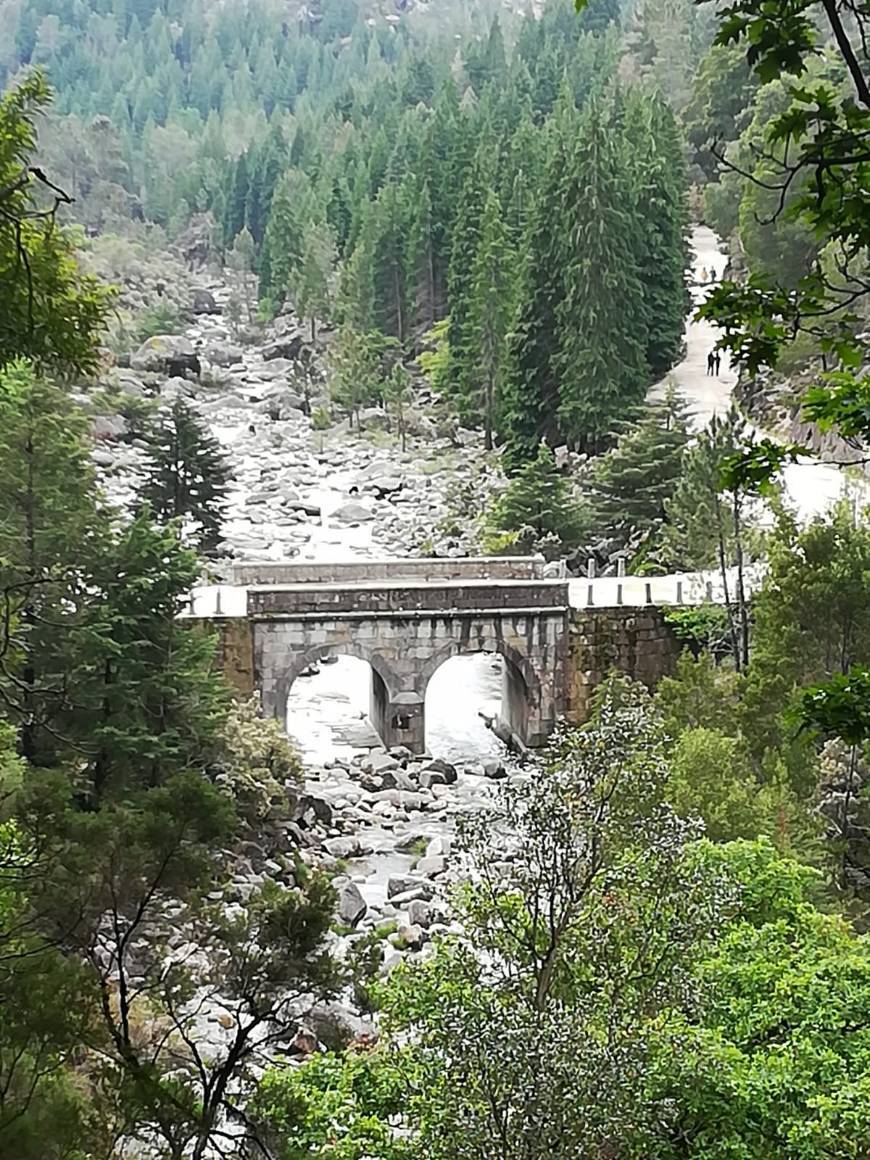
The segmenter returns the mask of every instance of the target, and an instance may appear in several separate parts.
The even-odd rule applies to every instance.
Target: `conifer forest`
[[[870,2],[857,0],[0,0],[0,1160],[870,1160]]]

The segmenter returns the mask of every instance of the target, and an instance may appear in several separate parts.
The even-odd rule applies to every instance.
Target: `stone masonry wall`
[[[210,628],[218,632],[218,644],[215,663],[222,671],[234,694],[241,698],[250,698],[256,690],[253,647],[253,623],[246,618],[223,618],[207,622]]]
[[[555,580],[517,581],[476,581],[435,583],[407,582],[345,586],[308,584],[290,587],[254,588],[248,591],[248,615],[255,619],[286,615],[297,616],[305,615],[327,618],[342,614],[352,617],[373,614],[387,615],[420,612],[433,617],[450,617],[457,609],[484,615],[491,610],[514,609],[566,609],[568,604],[567,582]]]
[[[575,610],[571,614],[567,691],[567,718],[578,725],[589,718],[594,690],[613,670],[618,670],[652,688],[661,677],[673,673],[680,647],[660,608],[651,607],[643,609],[613,608]]]

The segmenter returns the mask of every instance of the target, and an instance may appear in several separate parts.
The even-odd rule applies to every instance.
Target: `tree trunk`
[[[484,416],[485,428],[485,449],[491,451],[493,447],[493,403],[494,393],[492,375],[488,373],[485,388]]]
[[[737,628],[730,599],[727,572],[724,532],[720,500],[717,493],[714,500],[717,526],[718,552],[723,592],[728,621],[735,666],[738,672],[741,671],[741,656]]]
[[[29,435],[25,447],[27,458],[27,488],[25,496],[25,532],[27,552],[27,569],[29,585],[27,599],[22,612],[22,622],[26,631],[26,656],[22,674],[23,686],[23,719],[20,741],[21,755],[31,763],[35,761],[36,752],[35,696],[36,670],[34,665],[32,631],[36,621],[36,610],[34,604],[34,587],[37,581],[36,541],[33,456],[34,450],[32,435]]]
[[[735,490],[733,497],[733,510],[736,554],[737,562],[737,591],[738,611],[740,620],[741,666],[744,670],[748,664],[749,654],[749,626],[744,583],[744,563],[741,532],[740,507],[739,496]]]

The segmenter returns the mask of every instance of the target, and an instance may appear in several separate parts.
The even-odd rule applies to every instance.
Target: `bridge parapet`
[[[526,557],[468,557],[452,559],[415,558],[322,562],[301,561],[295,562],[247,562],[230,564],[223,570],[228,584],[236,585],[267,586],[309,584],[356,584],[398,580],[443,581],[469,579],[486,580],[531,580],[543,578],[545,562],[542,556]]]
[[[468,613],[478,617],[521,612],[568,611],[568,584],[563,581],[483,580],[447,582],[312,585],[257,587],[248,589],[247,614],[252,619],[292,618],[311,617],[322,619],[340,615],[343,619],[422,614],[430,618],[439,616],[452,617]]]

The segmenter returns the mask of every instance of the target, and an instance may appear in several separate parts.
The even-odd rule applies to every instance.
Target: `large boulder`
[[[177,376],[182,377],[188,372],[198,375],[202,372],[198,356],[191,342],[185,336],[171,335],[156,335],[146,340],[131,358],[131,368],[140,371],[166,374],[171,377]]]
[[[267,344],[261,351],[262,358],[267,361],[280,358],[294,361],[298,359],[303,345],[302,335],[297,333],[286,335]]]
[[[316,1004],[305,1014],[305,1022],[314,1032],[320,1042],[330,1050],[339,1051],[354,1043],[370,1045],[376,1042],[378,1036],[376,1028],[370,1021],[355,1015],[346,1009],[340,1002],[333,1000]]]
[[[192,303],[192,309],[194,314],[198,315],[217,314],[221,314],[221,309],[216,302],[213,294],[207,289],[201,288],[194,291]]]
[[[209,343],[204,352],[205,357],[212,365],[227,369],[234,364],[242,362],[243,354],[241,347],[225,342],[215,340]]]
[[[342,505],[331,513],[331,518],[343,523],[357,523],[374,519],[374,513],[368,508],[357,502],[351,501]]]
[[[360,427],[371,430],[377,430],[388,431],[391,427],[391,418],[388,412],[378,407],[362,408],[358,413],[358,423]]]
[[[351,927],[355,926],[366,913],[367,905],[358,887],[352,882],[348,882],[339,890],[338,905],[338,913],[342,922]]]

